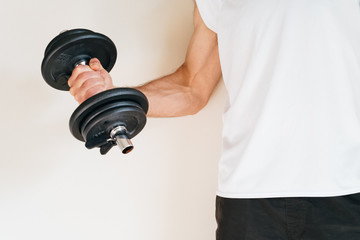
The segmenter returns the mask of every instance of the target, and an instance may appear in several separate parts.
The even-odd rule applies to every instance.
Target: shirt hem
[[[242,199],[263,198],[275,198],[296,197],[335,197],[349,195],[353,194],[360,193],[360,186],[359,188],[348,190],[341,191],[327,192],[319,192],[321,191],[315,192],[288,192],[266,193],[227,193],[219,191],[216,192],[216,195],[220,197],[227,198],[238,198]]]

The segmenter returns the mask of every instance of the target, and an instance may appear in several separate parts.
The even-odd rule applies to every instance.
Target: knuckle
[[[100,70],[99,71],[100,75],[102,75],[104,77],[109,77],[109,73],[106,71],[108,70],[102,69]]]
[[[105,85],[102,83],[104,82],[98,79],[90,79],[86,81],[85,81],[82,86],[82,87],[90,89],[88,88],[90,88],[94,87],[98,85]]]
[[[68,84],[70,88],[72,87],[75,80],[75,76],[72,74],[68,80]]]
[[[103,88],[100,86],[95,86],[90,88],[86,91],[85,95],[85,99],[87,99],[93,96],[102,91]]]
[[[80,79],[84,79],[89,78],[89,76],[88,72],[81,72],[79,73],[77,78]]]
[[[78,77],[79,78],[85,80],[96,78],[99,78],[99,74],[97,72],[91,71],[87,71],[80,73]]]
[[[74,68],[72,72],[72,75],[76,75],[75,76],[82,72],[82,68],[81,70],[80,66],[78,66]]]
[[[79,98],[79,96],[78,95],[74,95],[75,100],[80,103]]]
[[[91,71],[92,70],[88,67],[90,66],[84,65],[78,65],[78,66],[74,68],[73,73],[73,75],[79,75],[85,72]]]

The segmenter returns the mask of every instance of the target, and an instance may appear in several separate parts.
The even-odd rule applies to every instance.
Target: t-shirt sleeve
[[[201,16],[204,22],[207,26],[210,29],[215,32],[217,32],[217,27],[218,17],[220,10],[221,4],[221,0],[196,0],[196,3],[199,10]]]

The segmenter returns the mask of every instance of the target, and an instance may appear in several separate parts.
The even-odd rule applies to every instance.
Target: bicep
[[[214,32],[207,28],[200,16],[197,7],[195,7],[194,16],[194,32],[191,38],[188,48],[184,64],[175,72],[161,78],[152,81],[136,88],[145,94],[150,102],[148,116],[157,117],[173,117],[194,114],[199,111],[205,106],[218,82],[221,75],[221,71],[218,51],[217,36]]]
[[[194,16],[194,32],[189,44],[184,65],[183,66],[184,70],[189,76],[187,79],[191,82],[187,83],[191,86],[193,92],[205,101],[207,101],[217,84],[221,76],[221,70],[218,49],[217,34],[208,28],[203,21],[197,8],[195,5]]]

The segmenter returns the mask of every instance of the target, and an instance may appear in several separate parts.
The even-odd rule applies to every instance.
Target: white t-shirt
[[[224,81],[228,92],[228,100],[223,117],[223,151],[219,166],[219,196],[233,198],[254,198],[310,196],[337,196],[360,192],[360,13],[359,0],[197,0],[199,11],[206,25],[218,35],[220,58]]]

